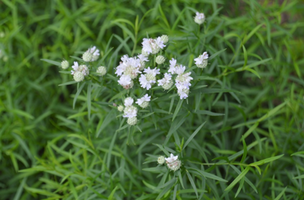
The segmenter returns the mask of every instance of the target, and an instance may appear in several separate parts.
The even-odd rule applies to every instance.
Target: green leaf
[[[192,177],[188,171],[186,171],[187,176],[191,184],[193,189],[194,189],[196,196],[198,199],[198,195],[196,186]]]
[[[41,59],[41,60],[50,64],[55,65],[61,67],[61,63],[59,62],[48,59]]]
[[[206,121],[203,123],[193,132],[184,145],[183,149],[183,151],[186,147],[196,135],[204,125],[205,125]]]
[[[277,156],[264,159],[250,164],[250,166],[259,165],[263,165],[263,164],[271,162],[275,160],[279,159],[284,156],[284,154],[280,154],[282,155]]]
[[[246,169],[242,171],[229,186],[225,189],[225,193],[228,193],[241,179],[246,175],[250,168],[249,166],[245,168]]]

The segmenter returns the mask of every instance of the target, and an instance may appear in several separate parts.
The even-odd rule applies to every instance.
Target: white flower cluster
[[[83,78],[89,74],[89,70],[87,66],[85,65],[79,65],[78,62],[74,62],[74,65],[72,66],[73,70],[71,70],[71,75],[72,73],[74,80],[77,82],[79,82],[85,79]]]
[[[195,23],[199,24],[199,25],[203,23],[204,23],[205,19],[205,17],[204,13],[202,13],[196,12],[196,16],[194,18]]]
[[[97,60],[100,54],[98,49],[94,46],[93,47],[88,49],[83,55],[82,57],[85,62],[92,62]]]
[[[178,158],[178,156],[174,156],[171,152],[170,157],[166,158],[163,156],[159,156],[157,161],[159,162],[157,163],[161,165],[164,164],[166,160],[166,163],[168,168],[173,171],[177,171],[181,166],[181,162]]]
[[[86,62],[85,64],[79,64],[78,62],[74,62],[74,66],[73,64],[72,67],[71,74],[72,74],[74,79],[76,82],[80,82],[83,81],[86,76],[89,75],[89,68],[91,68],[91,64],[87,62],[91,62],[98,60],[97,59],[99,58],[100,54],[98,49],[94,46],[94,47],[88,49],[82,56],[84,62]],[[106,67],[102,66],[99,66],[96,70],[96,75],[99,76],[104,76],[106,73],[107,72]],[[63,60],[60,65],[62,69],[66,69],[69,68],[69,63],[67,60]]]
[[[138,111],[137,107],[133,106],[134,101],[133,98],[129,97],[127,97],[124,101],[124,108],[122,105],[118,106],[118,109],[121,113],[123,110],[123,116],[124,118],[128,118],[127,123],[130,125],[135,125],[137,122],[137,111]],[[138,104],[140,107],[145,108],[148,106],[151,99],[151,96],[148,96],[148,94],[146,94],[141,98],[137,99],[136,104]]]
[[[207,52],[205,52],[197,58],[194,59],[195,63],[197,66],[197,67],[201,68],[205,68],[207,66],[208,62],[208,56]]]
[[[143,47],[142,50],[142,54],[147,55],[152,54],[156,54],[162,49],[167,46],[164,44],[168,42],[168,36],[164,36],[166,35],[159,37],[155,38],[157,39],[148,38],[144,38],[142,43]]]
[[[116,68],[116,70],[115,74],[118,74],[116,75],[121,77],[120,78],[118,81],[118,82],[123,88],[127,89],[132,88],[134,84],[133,79],[137,78],[138,74],[142,73],[141,71],[143,70],[145,66],[145,62],[149,61],[148,60],[148,58],[141,54],[136,57],[129,57],[126,55],[124,55],[121,59],[120,65]]]
[[[175,79],[175,85],[178,91],[178,93],[180,97],[180,99],[185,99],[188,97],[189,91],[191,85],[190,81],[194,79],[190,76],[191,74],[191,72],[185,72],[186,67],[181,65],[177,64],[177,61],[173,58],[169,61],[170,63],[170,67],[168,71],[168,73],[165,73],[165,77],[162,79],[158,81],[158,85],[163,87],[166,90],[170,89],[173,84],[172,77],[172,75],[177,75]]]

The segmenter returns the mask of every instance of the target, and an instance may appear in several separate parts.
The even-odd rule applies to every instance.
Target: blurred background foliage
[[[246,132],[250,131],[246,141],[247,145],[256,143],[247,153],[246,164],[270,157],[285,154],[279,161],[261,166],[263,173],[259,174],[252,169],[246,176],[255,185],[256,191],[249,186],[245,186],[240,193],[235,187],[230,194],[222,195],[223,191],[243,169],[237,169],[225,167],[209,168],[212,172],[230,181],[225,183],[207,180],[202,199],[231,199],[238,192],[241,199],[304,199],[303,175],[304,149],[304,83],[303,79],[304,67],[304,39],[304,2],[300,0],[270,1],[247,0],[239,1],[207,0],[133,1],[117,0],[113,1],[81,0],[62,1],[58,0],[35,1],[31,0],[0,0],[0,32],[5,34],[0,39],[1,58],[0,89],[0,199],[141,199],[155,199],[159,194],[153,194],[159,181],[150,173],[141,170],[148,165],[143,164],[147,153],[156,155],[161,153],[151,143],[161,144],[165,135],[173,125],[163,124],[156,130],[152,122],[141,126],[143,133],[134,136],[135,142],[144,141],[144,144],[129,145],[124,141],[128,138],[127,133],[110,131],[119,127],[120,120],[112,121],[118,114],[111,107],[97,102],[110,100],[111,96],[96,92],[93,96],[92,117],[88,120],[85,92],[79,98],[73,110],[73,97],[77,90],[76,85],[57,86],[73,77],[58,73],[59,68],[41,61],[42,57],[60,62],[65,58],[71,63],[71,56],[83,51],[96,44],[104,56],[108,47],[115,47],[106,61],[110,74],[118,64],[121,55],[139,53],[142,38],[167,34],[172,41],[170,53],[175,56],[180,55],[181,62],[186,63],[190,57],[206,51],[211,55],[223,50],[215,60],[211,61],[206,73],[222,81],[222,88],[238,91],[237,98],[222,91],[216,92],[209,90],[199,96],[204,102],[198,106],[217,113],[224,113],[224,116],[196,116],[194,112],[189,115],[188,123],[193,126],[180,128],[181,134],[185,139],[204,121],[209,121],[198,138],[198,143],[205,152],[210,162],[214,158],[225,159],[244,148],[241,139]],[[205,13],[207,20],[202,30],[202,34],[198,36],[198,26],[192,22],[195,10]],[[195,199],[192,189],[183,199]],[[184,110],[194,109],[198,98],[193,105],[183,106]],[[253,71],[240,68],[253,63]],[[195,157],[196,153],[189,149],[186,154]],[[206,81],[206,85],[214,85],[216,81]],[[171,199],[168,193],[162,198]],[[179,138],[174,138],[174,144],[178,143]],[[257,60],[265,61],[255,65]],[[94,138],[98,131],[100,137]],[[201,43],[194,43],[199,38]],[[106,127],[101,124],[109,123]],[[190,43],[185,45],[184,40]]]

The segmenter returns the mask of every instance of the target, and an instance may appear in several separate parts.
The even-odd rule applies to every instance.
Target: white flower
[[[132,126],[136,124],[137,122],[137,118],[135,117],[130,117],[129,119],[128,117],[127,123]]]
[[[98,67],[98,69],[96,71],[96,73],[100,76],[104,76],[105,75],[107,71],[105,67],[103,66],[102,66]]]
[[[195,23],[196,23],[200,25],[200,24],[204,23],[205,19],[205,15],[202,13],[196,12],[196,16],[194,18]]]
[[[157,55],[155,62],[158,64],[163,64],[165,61],[165,57],[161,55],[159,55],[158,57]]]
[[[73,77],[76,82],[79,82],[84,80],[84,76],[83,73],[82,73],[78,71],[74,73]]]
[[[145,63],[141,63],[141,60],[134,57],[130,57],[130,58],[126,55],[124,55],[121,59],[122,61],[116,69],[115,75],[116,73],[118,76],[127,75],[132,79],[136,78],[137,77],[139,73],[141,73],[139,69],[140,69],[141,65]],[[142,59],[144,59],[143,57]]]
[[[124,110],[124,106],[120,105],[117,107],[117,108],[119,112],[122,112]]]
[[[95,46],[91,48],[90,48],[84,53],[82,57],[85,62],[89,62],[96,61],[98,58],[100,54],[98,48],[97,50]]]
[[[149,38],[144,38],[142,43],[143,47],[142,50],[142,54],[147,55],[151,54],[155,54],[157,53],[166,46],[161,38],[162,37],[159,37],[155,39],[150,38],[148,39]]]
[[[170,69],[168,71],[169,73],[174,74],[175,74],[175,70],[176,70],[177,63],[176,59],[172,58],[169,62],[170,62]]]
[[[61,66],[63,69],[67,69],[69,66],[69,65],[68,61],[65,60],[61,62]]]
[[[140,54],[136,57],[138,57],[140,65],[139,70],[143,70],[145,66],[145,62],[148,62],[149,61],[147,56],[143,55],[144,54]]]
[[[161,37],[161,41],[162,40],[164,44],[168,42],[169,39],[167,35],[162,35]]]
[[[85,65],[81,65],[79,66],[78,62],[74,62],[74,65],[72,66],[73,70],[71,70],[71,74],[73,75],[77,72],[80,72],[84,75],[82,76],[87,76],[89,74],[89,70],[87,66]]]
[[[179,88],[178,91],[178,93],[180,97],[180,99],[184,99],[188,98],[189,93],[189,89],[187,88]]]
[[[137,100],[136,102],[140,107],[145,108],[148,106],[151,98],[152,97],[147,95],[149,94],[145,94],[142,98],[138,99]]]
[[[160,74],[159,69],[153,68],[155,69],[150,69],[150,67],[149,67],[143,71],[147,74],[144,75],[142,74],[139,79],[141,86],[141,87],[146,89],[149,90],[156,81],[156,75],[159,74]]]
[[[178,159],[178,156],[174,156],[171,152],[170,157],[166,158],[165,159],[167,163],[169,163],[173,162]]]
[[[123,118],[124,117],[130,118],[132,117],[136,117],[137,115],[137,108],[131,105],[132,106],[129,106],[125,107],[124,112]]]
[[[127,89],[132,87],[129,86],[131,86],[133,82],[132,81],[130,77],[131,76],[126,75],[122,75],[118,81],[118,83],[126,89],[127,86]]]
[[[172,75],[168,73],[165,73],[164,78],[159,80],[158,81],[158,86],[162,86],[163,88],[163,89],[167,90],[171,88],[173,84],[172,77]]]
[[[162,163],[163,165],[165,161],[165,157],[163,156],[159,156],[157,160],[158,164],[162,165]]]
[[[176,170],[180,169],[181,165],[181,161],[180,160],[176,160],[176,161],[169,163],[167,163],[168,168],[173,171],[178,171]]]
[[[134,101],[133,98],[129,97],[128,97],[124,100],[124,104],[127,108],[127,106],[131,106],[132,105]]]
[[[197,58],[194,59],[195,63],[197,66],[197,67],[201,68],[205,68],[207,66],[208,62],[208,56],[207,52],[205,52]]]
[[[174,156],[171,152],[170,157],[166,158],[165,158],[167,165],[167,167],[171,170],[175,171],[179,169],[181,165],[181,161],[179,159],[178,161],[178,156]]]

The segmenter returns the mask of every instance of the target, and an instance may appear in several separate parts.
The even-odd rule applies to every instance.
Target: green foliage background
[[[194,199],[303,199],[304,160],[304,92],[303,69],[304,2],[300,0],[278,1],[258,1],[252,0],[236,1],[210,0],[184,1],[180,0],[160,1],[126,1],[122,0],[108,1],[87,0],[81,1],[35,0],[1,0],[0,5],[0,31],[6,34],[0,40],[0,48],[8,58],[6,62],[0,58],[0,199]],[[192,99],[181,104],[178,98],[171,98],[174,103],[164,104],[153,103],[154,115],[140,121],[141,132],[135,128],[116,130],[122,127],[122,122],[112,104],[121,102],[110,87],[99,87],[94,85],[90,104],[87,103],[87,88],[81,92],[73,109],[74,98],[77,91],[77,85],[57,86],[72,80],[72,76],[60,74],[57,66],[41,61],[41,58],[61,61],[65,59],[72,61],[71,55],[77,55],[95,44],[105,55],[110,48],[114,48],[104,61],[112,75],[122,55],[139,53],[142,38],[168,34],[171,43],[168,52],[190,68],[194,58],[206,50],[211,56],[208,67],[202,74],[194,69],[199,83],[192,93]],[[171,172],[160,177],[155,159],[165,151],[176,151],[184,156],[183,164],[188,170],[182,171],[184,186],[175,183]],[[205,13],[207,20],[200,32],[193,19],[196,10]],[[198,132],[184,150],[183,145],[199,127]],[[177,105],[181,105],[179,112],[174,115]],[[190,170],[198,166],[199,173]],[[163,97],[165,101],[170,95]]]

